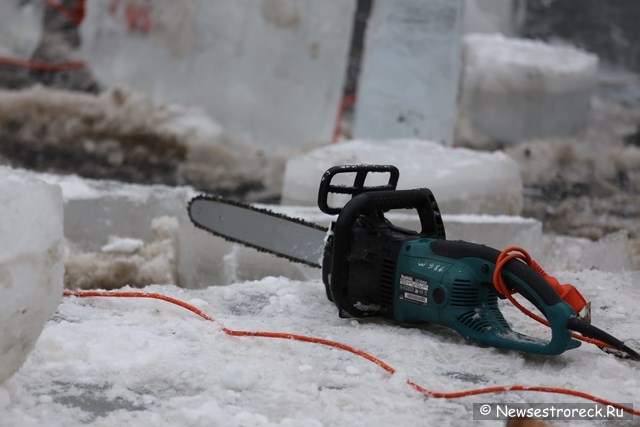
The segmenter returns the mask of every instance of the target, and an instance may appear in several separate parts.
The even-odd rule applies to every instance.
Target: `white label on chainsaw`
[[[407,300],[421,304],[426,305],[428,301],[427,297],[428,287],[428,283],[426,280],[404,274],[400,274],[400,287],[399,298],[402,300]]]

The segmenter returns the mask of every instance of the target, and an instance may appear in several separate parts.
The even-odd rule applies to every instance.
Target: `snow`
[[[76,175],[68,175],[48,174],[36,174],[39,178],[48,183],[60,186],[63,194],[63,199],[65,203],[76,200],[92,200],[101,199],[107,197],[122,197],[127,198],[130,202],[143,203],[149,198],[149,192],[143,190],[149,186],[135,185],[136,184],[124,185],[119,183],[102,180],[93,180],[80,177]]]
[[[473,48],[473,59],[482,63],[472,63],[476,66],[491,66],[496,67],[493,71],[504,73],[495,77],[495,80],[486,81],[487,84],[501,84],[500,78],[508,79],[510,89],[522,89],[528,87],[527,74],[519,74],[525,69],[535,64],[540,73],[549,73],[545,82],[550,85],[549,89],[553,91],[562,91],[576,88],[572,84],[579,88],[584,82],[593,80],[593,73],[597,70],[598,60],[597,56],[573,47],[553,45],[542,41],[517,38],[510,38],[495,34],[470,34],[465,37],[465,43]],[[498,86],[494,89],[499,90],[503,86]]]
[[[191,104],[163,103],[144,94],[120,87],[112,87],[97,95],[34,86],[20,91],[0,90],[0,139],[18,143],[38,159],[37,153],[47,149],[62,153],[69,163],[69,170],[103,178],[100,167],[88,166],[82,162],[91,159],[131,177],[145,176],[144,168],[159,162],[167,165],[169,170],[146,177],[152,182],[195,185],[234,193],[242,185],[264,186],[265,191],[274,191],[280,184],[283,160],[267,161],[264,150],[242,139],[232,137],[224,128],[201,107]],[[52,162],[43,161],[38,170],[52,170]],[[89,197],[90,189],[77,188]]]
[[[140,239],[128,238],[120,238],[116,236],[108,243],[101,248],[102,252],[109,253],[120,253],[131,254],[137,251],[144,246],[144,241]]]
[[[435,391],[457,391],[487,386],[523,384],[568,387],[619,402],[635,402],[640,382],[637,363],[614,358],[588,345],[555,357],[534,356],[472,344],[443,327],[406,328],[386,321],[339,319],[334,306],[326,299],[324,288],[319,280],[299,281],[269,276],[259,280],[195,290],[155,285],[143,289],[185,300],[220,321],[214,324],[174,305],[155,300],[65,297],[23,368],[0,388],[1,425],[96,426],[156,425],[295,426],[351,425],[355,426],[422,425],[459,426],[471,422],[473,402],[522,402],[575,403],[583,400],[567,396],[519,392],[451,399],[426,398],[405,383],[407,377]],[[594,305],[594,323],[623,338],[638,338],[636,329],[640,316],[629,302],[639,298],[640,278],[636,273],[559,272],[559,280],[576,284]],[[311,335],[352,345],[384,360],[399,371],[393,376],[373,363],[338,349],[287,340],[250,337],[230,337],[221,332],[222,325],[232,329],[275,331]],[[516,313],[512,307],[504,307],[505,316],[519,329],[532,334],[537,330],[528,318]],[[574,421],[565,425],[609,425],[604,423]],[[477,422],[492,427],[497,422]]]
[[[101,288],[106,289],[120,288],[124,283],[134,286],[143,286],[149,284],[178,284],[178,254],[179,248],[178,241],[179,227],[176,217],[160,216],[151,220],[150,229],[153,236],[146,242],[140,238],[110,236],[107,243],[101,247],[99,251],[84,250],[80,249],[75,245],[69,242],[65,265],[65,287],[73,289]]]
[[[0,383],[13,374],[23,363],[39,336],[46,320],[52,315],[59,301],[63,285],[63,242],[62,219],[62,197],[59,187],[49,185],[11,169],[2,167],[0,171],[0,239],[3,243],[0,247],[0,359]]]
[[[176,150],[176,154],[189,156],[192,149],[201,154],[204,149],[223,151],[223,129],[218,123],[205,113],[203,109],[193,105],[184,105],[159,102],[144,94],[120,87],[113,87],[97,95],[59,90],[36,86],[20,91],[0,90],[0,110],[3,123],[14,121],[21,123],[18,129],[2,131],[10,136],[52,145],[79,144],[85,152],[97,154],[102,148],[98,142],[103,138],[150,138],[158,150]]]

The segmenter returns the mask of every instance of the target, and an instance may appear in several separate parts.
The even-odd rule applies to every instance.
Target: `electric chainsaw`
[[[190,218],[196,226],[228,240],[322,269],[322,277],[328,299],[335,304],[341,317],[384,317],[406,324],[434,323],[450,327],[466,338],[478,342],[519,351],[550,355],[556,355],[580,345],[571,331],[596,339],[629,358],[640,360],[640,356],[622,342],[579,317],[574,307],[565,301],[542,275],[524,262],[510,259],[499,271],[509,293],[519,293],[543,314],[551,331],[551,338],[546,340],[513,331],[500,310],[498,300],[504,296],[496,290],[493,279],[500,251],[481,244],[446,239],[444,223],[434,195],[428,188],[396,190],[400,171],[392,165],[348,165],[333,167],[326,171],[321,180],[318,195],[318,206],[325,214],[337,216],[328,229],[309,222],[275,213],[269,210],[209,195],[200,195],[190,201],[188,208]],[[420,232],[394,226],[385,216],[386,211],[413,208],[420,219]],[[384,185],[364,186],[368,174],[382,174],[386,181]],[[351,185],[334,184],[337,175],[354,177]],[[351,197],[343,206],[329,203],[337,195]]]

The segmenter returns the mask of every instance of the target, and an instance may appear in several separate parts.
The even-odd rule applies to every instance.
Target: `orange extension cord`
[[[55,72],[76,70],[85,68],[86,66],[85,62],[81,61],[76,61],[57,63],[49,63],[37,61],[26,60],[22,60],[14,58],[0,56],[0,65],[6,65],[21,68],[25,68],[41,72]]]
[[[639,417],[640,411],[590,394],[570,389],[554,387],[517,385],[488,387],[454,392],[441,392],[428,389],[408,378],[406,383],[417,391],[430,397],[450,399],[490,393],[502,393],[516,391],[541,392],[568,395],[592,401],[604,405],[608,405]],[[318,344],[343,350],[365,359],[379,366],[393,376],[396,372],[395,368],[378,358],[357,348],[335,341],[314,337],[283,332],[233,330],[222,326],[222,331],[228,335],[238,337],[258,337],[287,339]],[[216,322],[214,318],[192,305],[175,298],[156,293],[131,291],[65,290],[63,296],[88,297],[150,298],[162,300],[182,307],[194,313],[207,321]]]

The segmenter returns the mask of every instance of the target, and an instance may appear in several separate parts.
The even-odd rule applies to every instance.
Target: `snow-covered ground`
[[[473,402],[584,403],[580,398],[544,393],[512,392],[451,399],[428,398],[406,384],[407,377],[430,390],[451,392],[497,385],[517,385],[566,387],[620,403],[638,403],[639,363],[617,359],[588,344],[555,357],[534,356],[472,344],[443,327],[408,328],[380,320],[339,319],[334,306],[327,300],[322,282],[314,280],[301,282],[269,276],[261,280],[191,291],[173,286],[148,286],[144,291],[161,293],[191,303],[221,323],[212,323],[182,308],[163,301],[144,299],[64,297],[21,371],[0,387],[0,424],[4,426],[118,426],[139,425],[172,426],[341,426],[424,425],[457,426],[471,424]],[[617,336],[637,340],[640,315],[634,303],[640,298],[640,276],[636,273],[609,273],[585,271],[558,273],[559,280],[574,283],[593,304],[593,322]],[[395,376],[369,361],[339,349],[281,339],[227,336],[220,326],[241,330],[282,331],[340,341],[370,353],[397,369]],[[516,329],[537,334],[538,327],[508,306],[503,310]],[[586,426],[619,425],[611,422],[569,421],[557,425]],[[480,421],[478,425],[504,425],[504,421]],[[637,425],[637,418],[628,425]]]

